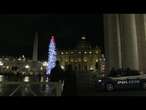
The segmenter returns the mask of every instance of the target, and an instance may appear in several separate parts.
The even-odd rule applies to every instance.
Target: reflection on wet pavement
[[[56,89],[54,85],[50,83],[43,81],[45,78],[41,77],[42,78],[34,77],[36,78],[32,77],[26,76],[22,78],[18,78],[14,76],[9,77],[7,76],[0,75],[0,96],[55,96],[56,94],[56,92],[52,92]]]

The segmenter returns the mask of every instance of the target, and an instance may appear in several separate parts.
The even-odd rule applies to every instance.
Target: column
[[[125,68],[130,67],[128,68],[139,70],[139,64],[138,51],[137,36],[136,28],[135,15],[133,14],[120,14],[119,20],[120,24],[120,30],[121,46],[122,62],[122,66]]]
[[[120,36],[119,22],[118,20],[119,18],[117,14],[105,14],[104,17],[104,36],[105,52],[105,57],[107,60],[107,62],[109,66],[109,70],[111,70],[112,67],[117,68],[115,69],[120,68],[122,67],[121,56],[121,51]]]
[[[118,67],[121,68],[122,68],[122,63],[121,50],[121,40],[120,36],[121,38],[120,33],[120,29],[119,25],[120,27],[119,20],[119,15],[117,13],[116,17],[117,31],[117,42],[118,46],[117,44],[118,48]]]
[[[38,33],[36,31],[35,36],[33,49],[33,61],[37,61],[38,59]]]

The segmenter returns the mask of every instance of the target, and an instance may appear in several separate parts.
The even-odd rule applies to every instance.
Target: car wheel
[[[106,90],[109,91],[113,91],[114,89],[114,85],[111,83],[109,83],[105,85]]]
[[[146,90],[146,82],[143,82],[143,89]]]

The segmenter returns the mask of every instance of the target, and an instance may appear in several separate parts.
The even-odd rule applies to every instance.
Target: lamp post
[[[27,64],[26,63],[25,67],[27,74],[29,72],[30,68],[31,67]]]
[[[0,72],[2,72],[2,68],[4,64],[1,60],[0,62]]]

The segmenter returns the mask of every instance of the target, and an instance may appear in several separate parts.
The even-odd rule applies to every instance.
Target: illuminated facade
[[[87,41],[85,37],[82,37],[81,40],[75,49],[70,49],[56,50],[57,54],[57,60],[59,60],[61,65],[62,70],[63,69],[66,69],[68,64],[71,64],[73,69],[74,70],[78,72],[93,71],[99,70],[101,73],[105,68],[105,59],[103,54],[101,54],[101,50],[97,46],[94,48],[93,49]],[[34,61],[34,56],[33,59],[28,59],[23,55],[20,57],[15,58],[13,57],[0,57],[0,73],[12,73],[16,74],[19,73],[25,75],[25,74],[32,75],[39,74],[44,75],[45,72],[46,74],[46,69],[48,66],[48,62],[46,61],[40,61],[36,60],[37,57],[36,56]],[[36,53],[32,55],[38,54],[37,52],[34,52],[32,53]]]
[[[101,51],[98,47],[92,48],[88,42],[86,41],[86,37],[81,37],[81,41],[79,43],[76,47],[75,49],[62,49],[61,51],[61,49],[57,51],[58,55],[57,58],[60,62],[62,68],[65,69],[66,69],[68,64],[71,64],[73,69],[73,70],[78,71],[85,71],[96,70],[100,68],[99,65],[100,61],[99,60],[101,56]]]
[[[22,57],[17,58],[11,57],[0,57],[0,73],[13,73],[15,74],[20,73],[24,75],[25,74],[32,75],[37,74],[41,74],[43,75],[45,73],[47,65],[48,65],[48,63],[44,61],[39,61],[35,62],[35,63],[36,64],[34,68],[34,62],[32,59],[26,59],[26,58],[22,56]]]

